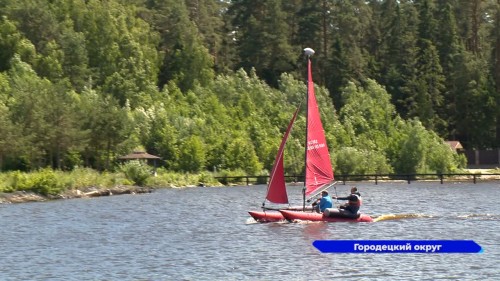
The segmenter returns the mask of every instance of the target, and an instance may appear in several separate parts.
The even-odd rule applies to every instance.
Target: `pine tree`
[[[443,105],[444,77],[438,54],[434,43],[436,31],[436,21],[433,15],[433,7],[430,0],[421,0],[418,5],[420,23],[418,27],[419,31],[419,37],[417,44],[419,50],[417,56],[417,62],[416,67],[418,75],[409,110],[410,117],[418,117],[426,128],[433,130],[446,127],[447,125],[439,114]],[[438,134],[445,135],[442,131]]]
[[[221,69],[222,67],[218,56],[223,56],[222,51],[222,44],[224,33],[224,22],[221,14],[224,9],[226,9],[228,4],[223,1],[211,0],[186,0],[186,4],[189,11],[190,18],[196,26],[201,36],[202,36],[203,44],[208,50],[214,61],[215,69]]]
[[[241,61],[238,67],[242,67],[249,72],[252,68],[256,69],[257,75],[273,86],[277,87],[279,78],[282,73],[294,70],[294,58],[297,56],[292,47],[289,40],[291,32],[291,28],[287,25],[286,16],[282,9],[282,1],[267,1],[259,2],[243,0],[234,1],[229,11],[233,18],[233,25],[237,31],[236,36],[238,52]]]
[[[191,90],[197,85],[207,85],[213,78],[214,74],[213,69],[214,61],[207,48],[200,37],[200,32],[193,21],[190,18],[188,8],[184,1],[168,0],[170,1],[149,1],[149,8],[153,14],[153,24],[160,34],[161,42],[159,47],[164,56],[158,81],[158,86],[162,88],[171,81],[177,84],[183,92]]]
[[[493,57],[494,61],[493,66],[493,77],[495,82],[496,98],[496,124],[495,128],[496,132],[495,137],[495,143],[500,145],[500,1],[497,0],[495,8],[496,8],[495,13],[495,25],[493,31],[494,46],[493,51]]]
[[[404,118],[409,117],[410,108],[413,102],[411,96],[415,88],[417,77],[417,69],[416,69],[418,49],[417,44],[418,33],[417,29],[418,23],[418,19],[417,12],[413,4],[409,4],[397,3],[397,1],[386,1],[381,7],[380,15],[382,28],[380,52],[379,56],[382,65],[379,79],[391,95],[392,102],[396,107],[397,112]]]

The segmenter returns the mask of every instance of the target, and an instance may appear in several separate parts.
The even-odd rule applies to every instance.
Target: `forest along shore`
[[[95,187],[91,187],[84,190],[69,190],[61,194],[55,195],[50,195],[46,196],[31,192],[23,191],[18,191],[10,193],[0,193],[0,204],[17,203],[36,202],[40,202],[52,200],[62,199],[83,198],[87,198],[103,196],[119,195],[126,194],[131,194],[150,193],[155,189],[150,187],[130,186],[115,186],[117,187],[99,189]]]

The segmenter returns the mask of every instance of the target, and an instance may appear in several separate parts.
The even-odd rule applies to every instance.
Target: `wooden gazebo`
[[[161,157],[154,155],[148,153],[144,151],[135,151],[127,155],[119,157],[118,159],[123,161],[136,160],[145,160],[148,165],[151,161],[156,171],[157,161],[161,159]]]

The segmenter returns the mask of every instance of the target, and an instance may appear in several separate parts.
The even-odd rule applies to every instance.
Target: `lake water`
[[[266,190],[265,186],[219,187],[203,187],[180,189],[160,189],[150,194],[112,196],[88,199],[63,200],[40,203],[8,204],[0,205],[0,280],[293,280],[500,280],[500,203],[500,183],[496,181],[474,184],[469,182],[440,184],[433,182],[391,183],[356,183],[364,199],[363,212],[379,218],[394,214],[394,219],[368,223],[254,223],[246,211],[259,209]],[[473,240],[483,247],[484,252],[477,254],[321,254],[311,243],[320,239],[442,240],[446,239]],[[289,197],[299,203],[301,186],[289,187]],[[337,185],[338,196],[348,194],[349,185]]]

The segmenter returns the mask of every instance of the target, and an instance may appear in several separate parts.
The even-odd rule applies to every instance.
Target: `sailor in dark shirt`
[[[339,207],[339,209],[348,211],[353,214],[357,214],[362,204],[362,201],[361,196],[356,187],[352,187],[351,190],[351,194],[346,197],[334,197],[333,199],[343,200],[347,200],[349,201],[345,204]]]

